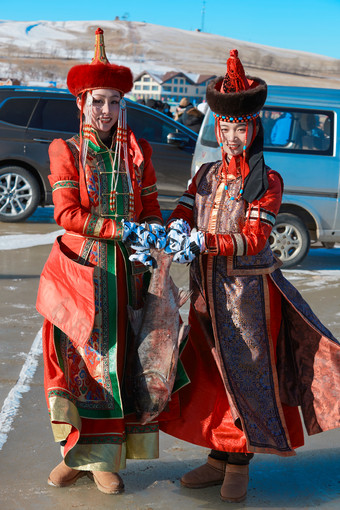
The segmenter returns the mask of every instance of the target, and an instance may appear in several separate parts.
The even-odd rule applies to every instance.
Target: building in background
[[[217,75],[207,75],[179,72],[172,71],[164,74],[160,74],[155,72],[144,71],[136,76],[131,94],[135,100],[142,99],[146,102],[150,99],[160,100],[169,103],[178,103],[184,97],[194,104],[198,104],[205,100],[205,94],[207,83]]]

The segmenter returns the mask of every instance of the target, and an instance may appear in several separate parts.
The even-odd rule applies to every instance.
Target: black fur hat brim
[[[211,110],[218,115],[231,117],[238,116],[251,115],[259,112],[265,103],[267,95],[267,85],[261,78],[247,76],[247,79],[254,82],[251,89],[239,92],[221,93],[220,90],[223,80],[222,76],[208,83],[206,94],[206,100]]]

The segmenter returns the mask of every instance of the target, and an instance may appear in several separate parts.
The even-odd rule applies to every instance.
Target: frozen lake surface
[[[127,491],[120,496],[108,496],[98,492],[93,483],[84,477],[72,488],[56,489],[47,485],[47,477],[50,471],[61,459],[58,445],[53,443],[43,389],[43,368],[41,350],[41,335],[42,319],[35,309],[35,300],[40,274],[55,238],[63,231],[47,218],[43,223],[39,218],[23,224],[0,224],[0,308],[0,489],[0,507],[9,510],[63,510],[70,508],[105,510],[111,506],[116,509],[134,510],[182,510],[232,508],[265,509],[311,509],[316,507],[331,510],[340,508],[339,478],[340,468],[340,430],[335,430],[307,438],[305,446],[297,450],[297,456],[286,459],[271,455],[256,455],[252,463],[248,497],[245,502],[233,505],[219,501],[219,487],[196,490],[181,488],[179,481],[182,474],[205,461],[207,450],[161,434],[160,459],[151,461],[128,461],[127,469],[121,472]],[[340,246],[330,250],[314,248],[300,267],[284,272],[285,276],[297,287],[320,318],[336,337],[340,339]],[[178,286],[188,287],[188,272],[186,267],[173,264],[172,275]],[[183,320],[187,318],[188,306],[182,308]]]

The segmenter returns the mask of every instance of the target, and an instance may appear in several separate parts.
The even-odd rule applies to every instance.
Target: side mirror
[[[182,133],[178,132],[172,132],[174,133],[169,133],[167,136],[167,143],[173,145],[180,147],[182,147],[188,144],[190,140],[188,136]]]

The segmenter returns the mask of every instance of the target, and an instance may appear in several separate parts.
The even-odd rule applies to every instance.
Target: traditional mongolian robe
[[[279,268],[281,262],[276,259],[269,246],[268,239],[281,203],[283,185],[280,175],[268,168],[268,189],[261,199],[249,204],[242,199],[236,200],[239,195],[241,178],[229,182],[227,191],[221,175],[221,161],[211,165],[203,165],[169,220],[181,218],[205,233],[206,251],[190,264],[190,286],[192,293],[189,321],[191,327],[188,341],[182,352],[181,358],[191,382],[178,392],[181,416],[162,423],[162,430],[181,439],[206,447],[227,452],[253,452],[272,453],[284,456],[295,455],[294,449],[303,444],[303,431],[299,411],[299,406],[309,435],[340,426],[339,399],[340,365],[340,346],[329,330],[323,326],[299,293],[283,276]]]
[[[127,304],[138,309],[142,304],[143,281],[146,269],[143,265],[129,262],[129,249],[121,242],[122,233],[121,219],[140,222],[162,221],[157,197],[155,172],[151,162],[151,146],[144,140],[137,142],[132,132],[128,132],[130,187],[123,160],[114,168],[114,151],[103,145],[93,129],[86,134],[88,146],[85,172],[79,170],[79,135],[67,141],[56,140],[50,145],[51,182],[55,207],[55,219],[66,231],[55,243],[42,273],[36,309],[45,317],[43,332],[43,342],[45,369],[45,390],[55,441],[66,441],[64,452],[66,465],[81,470],[96,470],[116,472],[125,467],[125,458],[154,458],[158,456],[158,423],[154,422],[144,427],[139,425],[133,413],[129,368],[131,353],[130,334],[127,317]],[[115,187],[115,205],[110,204],[110,192]]]

